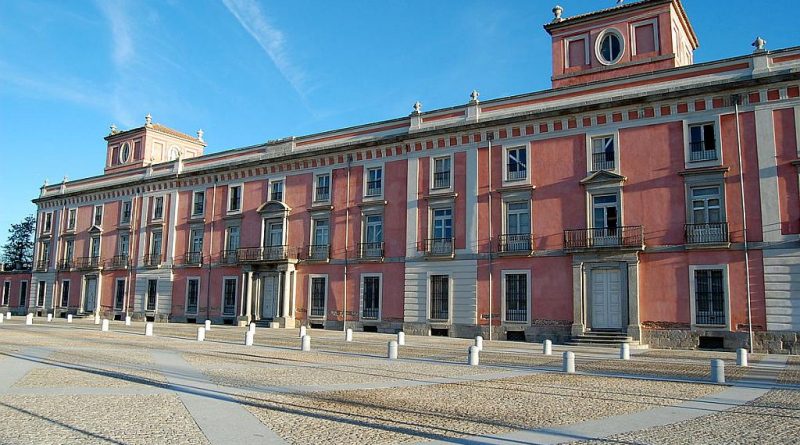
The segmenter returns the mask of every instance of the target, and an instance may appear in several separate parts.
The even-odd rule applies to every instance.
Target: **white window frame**
[[[155,230],[150,232],[149,242],[147,251],[150,256],[157,254],[161,256],[161,260],[164,260],[162,253],[164,249],[164,245],[163,230]],[[158,252],[154,252],[153,248],[154,244],[154,239],[156,234],[160,234],[161,236],[160,242],[161,246]]]
[[[723,328],[727,330],[732,330],[732,325],[730,301],[730,290],[729,281],[728,264],[711,264],[707,265],[689,265],[689,272],[690,300],[690,314],[691,318],[690,322],[692,328]],[[722,270],[724,301],[723,305],[725,310],[725,325],[700,325],[696,324],[696,291],[695,270]]]
[[[25,307],[30,307],[31,300],[30,295],[30,288],[31,288],[29,280],[21,280],[20,283],[18,295],[19,299],[18,300],[18,305],[21,306],[20,303],[24,294],[25,297]],[[24,288],[25,292],[22,292]],[[24,287],[23,285],[24,282]]]
[[[239,276],[223,276],[221,284],[221,294],[220,315],[223,317],[238,317],[239,293]],[[235,283],[234,297],[233,314],[225,314],[225,285],[228,280],[234,280],[236,284]]]
[[[66,215],[67,219],[65,226],[66,227],[66,231],[70,232],[74,232],[76,230],[77,222],[77,208],[69,208]],[[74,218],[70,219],[70,215],[74,215]],[[72,225],[69,223],[72,222]]]
[[[42,227],[41,234],[51,234],[53,230],[53,211],[49,212],[43,212]]]
[[[37,284],[36,304],[32,307],[41,308],[46,306],[47,281],[43,280],[39,280]],[[40,298],[42,302],[40,306],[39,302]]]
[[[286,177],[279,177],[277,178],[273,178],[268,181],[267,194],[267,201],[284,202],[285,204],[286,196]],[[281,200],[273,200],[273,183],[282,183]]]
[[[190,216],[194,218],[203,217],[205,213],[206,208],[205,203],[206,199],[205,194],[205,190],[196,190],[192,192],[192,197],[190,205]],[[195,201],[198,194],[202,193],[203,197],[202,212],[198,213],[195,213]]]
[[[125,226],[130,225],[133,217],[133,205],[131,200],[121,200],[120,203],[120,209],[119,220],[121,226]],[[126,203],[130,206],[129,209],[129,215],[127,221],[124,219],[125,207]]]
[[[456,232],[455,215],[455,204],[448,202],[446,203],[430,205],[429,210],[428,237],[430,239],[445,239],[443,238],[436,238],[434,235],[435,212],[438,210],[450,210],[450,214],[452,235],[451,238],[455,245]]]
[[[10,302],[11,287],[12,283],[10,280],[5,280],[3,284],[3,292],[0,298],[0,306],[8,306]]]
[[[364,165],[363,172],[363,190],[362,195],[364,201],[377,200],[383,199],[386,187],[386,169],[384,163],[373,163],[371,164]],[[381,182],[380,193],[372,195],[368,194],[369,171],[378,169],[381,171]]]
[[[595,41],[594,47],[595,51],[595,55],[599,63],[605,66],[612,66],[618,64],[624,57],[628,44],[620,31],[612,26],[610,26],[599,33]],[[601,41],[609,34],[615,34],[620,41],[620,52],[617,58],[610,61],[605,61],[601,54]]]
[[[131,148],[129,142],[125,141],[119,146],[118,159],[118,164],[125,164],[131,160]],[[127,156],[123,156],[123,152],[124,152],[127,147]]]
[[[225,228],[225,236],[224,243],[225,251],[238,250],[241,246],[241,226],[238,224],[233,224]],[[230,249],[230,229],[235,227],[238,231],[238,244],[235,249]]]
[[[425,309],[426,309],[425,319],[429,322],[434,323],[443,323],[450,324],[453,316],[453,276],[451,273],[439,272],[432,272],[428,271],[426,279],[426,292],[427,300]],[[431,276],[448,276],[448,319],[434,319],[430,318],[431,314],[432,295]]]
[[[332,198],[332,194],[333,190],[332,185],[332,172],[329,170],[325,171],[314,174],[314,181],[312,189],[312,201],[315,203],[330,203]],[[319,178],[324,176],[328,176],[328,195],[327,199],[320,199],[317,193],[318,182]]]
[[[605,187],[602,188],[587,190],[587,228],[595,228],[599,229],[601,227],[595,227],[594,222],[594,197],[601,196],[615,195],[617,202],[617,230],[624,226],[623,216],[624,212],[622,197],[622,189],[618,187]]]
[[[151,221],[164,221],[165,205],[165,195],[160,195],[158,196],[152,196],[153,207],[152,205]],[[157,203],[160,198],[161,202],[161,216],[156,216]]]
[[[721,124],[720,115],[705,114],[682,120],[683,127],[685,166],[687,169],[692,168],[699,168],[723,165],[722,144],[720,126]],[[716,151],[717,159],[704,161],[691,161],[691,142],[690,127],[697,125],[705,124],[713,122],[714,128]]]
[[[71,262],[75,256],[75,252],[74,248],[75,246],[75,242],[74,238],[69,238],[64,240],[64,246],[63,255],[62,259]],[[67,247],[71,244],[71,249]]]
[[[725,185],[723,180],[710,180],[709,181],[695,182],[686,184],[686,218],[687,224],[719,224],[728,222],[727,217],[725,193]],[[701,223],[694,220],[693,189],[713,188],[715,187],[719,188],[720,214],[720,221],[717,223],[713,223],[705,222]]]
[[[331,218],[329,213],[322,213],[315,215],[311,214],[310,235],[309,245],[324,245],[316,243],[317,226],[318,222],[323,221],[327,221],[327,245],[331,247]]]
[[[383,299],[383,286],[384,282],[383,277],[383,273],[362,273],[360,276],[360,290],[359,313],[359,319],[365,321],[374,322],[378,322],[382,321]],[[379,305],[377,318],[371,318],[367,319],[363,318],[365,288],[364,284],[365,278],[376,277],[379,279],[379,284],[378,293],[379,291],[378,302]]]
[[[157,313],[158,311],[159,297],[159,293],[158,289],[160,280],[157,278],[148,278],[144,297],[143,306],[143,310],[147,313]],[[148,309],[148,302],[150,287],[150,281],[156,281],[155,291],[155,300],[153,309]]]
[[[125,303],[127,294],[128,292],[127,279],[123,277],[121,278],[115,278],[112,299],[112,307],[114,311],[125,311]],[[123,292],[122,307],[118,309],[116,304],[118,284],[120,282],[126,283],[123,286]]]
[[[593,168],[593,140],[599,138],[612,137],[614,142],[614,168],[605,171],[613,172],[620,175],[620,168],[621,158],[620,154],[621,150],[619,141],[620,141],[619,133],[618,129],[613,131],[586,133],[586,145],[587,163],[586,170],[588,175],[596,171]]]
[[[532,287],[531,278],[531,269],[525,270],[502,270],[501,273],[501,313],[501,317],[502,323],[505,323],[517,325],[530,325],[533,317],[533,313],[531,304],[532,300],[531,291]],[[526,321],[506,321],[506,275],[526,275],[526,286],[527,300],[526,304],[527,310],[526,317]]]
[[[92,225],[94,226],[101,227],[103,222],[104,213],[104,204],[98,204],[93,207],[92,221]],[[99,215],[100,213],[100,222],[101,223],[97,224],[98,209],[100,210]]]
[[[117,255],[120,256],[124,255],[130,258],[131,238],[129,233],[125,232],[119,234],[117,238]],[[127,251],[123,253],[122,247],[123,245],[122,241],[123,237],[127,237]]]
[[[589,34],[582,34],[582,35],[565,38],[563,41],[564,43],[563,51],[564,51],[564,69],[573,68],[569,63],[569,46],[572,42],[579,41],[584,41],[584,64],[579,66],[585,66],[590,65],[590,49]]]
[[[307,318],[310,320],[327,320],[328,311],[327,308],[329,293],[330,282],[327,274],[308,274],[308,295]],[[312,317],[311,313],[312,311],[312,295],[313,287],[312,283],[314,278],[325,278],[325,283],[324,308],[322,317]],[[346,314],[343,315],[346,317]]]
[[[526,203],[528,207],[529,229],[529,234],[533,234],[532,202],[530,196],[525,196],[517,198],[516,196],[509,196],[507,197],[503,197],[502,202],[502,225],[501,229],[503,234],[509,235],[512,234],[509,230],[508,222],[509,210],[509,204]]]
[[[198,276],[189,276],[186,280],[185,300],[184,313],[188,315],[198,315],[199,311],[200,294],[201,278]],[[190,312],[189,309],[188,299],[189,295],[189,282],[194,280],[197,281],[197,304],[194,312]]]
[[[503,160],[502,164],[503,172],[502,176],[503,180],[503,185],[507,185],[530,184],[531,179],[530,178],[531,174],[530,163],[531,163],[530,156],[531,151],[527,145],[515,145],[513,146],[503,147]],[[525,177],[517,179],[509,179],[508,162],[509,164],[509,154],[511,150],[525,150],[526,154]]]
[[[634,56],[638,55],[636,37],[636,28],[649,25],[653,25],[654,51],[657,55],[660,51],[659,30],[658,21],[656,17],[651,19],[645,20],[633,23],[630,24],[631,48],[631,54]]]
[[[454,187],[455,173],[454,154],[452,153],[430,157],[429,191],[431,194],[438,193],[445,193],[452,192]],[[448,157],[450,166],[448,187],[434,188],[435,173],[435,164],[436,160],[444,159]]]
[[[56,306],[65,308],[69,307],[69,298],[72,291],[71,279],[61,279],[61,285],[59,288],[59,293],[58,298],[59,296],[58,305]],[[68,284],[67,289],[68,290],[67,297],[67,304],[65,305],[61,304],[63,303],[64,285],[66,283]]]
[[[238,214],[242,212],[244,201],[244,187],[243,183],[238,183],[234,184],[229,184],[227,188],[226,198],[226,206],[225,206],[227,214]],[[232,189],[239,187],[239,205],[238,209],[231,209],[231,199]]]
[[[102,238],[100,234],[90,236],[88,245],[89,251],[89,257],[94,257],[101,258],[102,254]],[[92,248],[96,245],[97,247],[97,255],[92,255],[94,249]],[[97,242],[93,242],[96,238]]]

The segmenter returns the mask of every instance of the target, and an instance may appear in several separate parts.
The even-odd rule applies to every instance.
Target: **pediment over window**
[[[95,225],[94,225],[89,229],[88,233],[91,234],[98,234],[102,233],[102,229],[99,227]]]
[[[628,179],[626,177],[606,170],[601,170],[591,174],[579,182],[584,186],[603,185],[620,185]]]
[[[283,216],[287,214],[292,210],[285,203],[278,201],[268,201],[261,205],[257,210],[258,213],[263,215],[270,216]]]

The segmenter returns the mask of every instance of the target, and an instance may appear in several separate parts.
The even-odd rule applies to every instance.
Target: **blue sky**
[[[551,20],[554,1],[531,0],[483,1],[455,0],[384,2],[371,0],[323,1],[234,0],[158,1],[80,1],[0,1],[0,221],[0,243],[5,241],[8,226],[36,210],[30,202],[45,178],[58,183],[64,175],[76,179],[102,173],[108,127],[112,122],[123,129],[142,125],[144,114],[151,113],[155,121],[188,133],[204,129],[209,153],[292,135],[300,135],[407,115],[416,99],[428,110],[465,103],[472,88],[480,90],[482,100],[549,88],[551,65],[549,39],[541,25]],[[797,0],[718,0],[684,0],[684,4],[701,42],[694,59],[699,62],[747,54],[757,34],[766,39],[769,50],[800,45],[796,22],[800,8]],[[559,0],[567,16],[614,5],[616,0]]]

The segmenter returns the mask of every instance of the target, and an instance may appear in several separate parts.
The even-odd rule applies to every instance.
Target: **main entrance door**
[[[266,274],[263,280],[263,292],[261,310],[261,319],[272,320],[278,315],[276,311],[279,298],[280,286],[280,274]]]
[[[84,312],[94,312],[97,307],[97,276],[88,276],[85,278],[84,291],[84,306],[83,308]]]
[[[591,329],[606,329],[611,330],[622,329],[622,312],[623,308],[622,301],[622,275],[620,269],[594,269],[591,273],[591,306],[592,310]]]

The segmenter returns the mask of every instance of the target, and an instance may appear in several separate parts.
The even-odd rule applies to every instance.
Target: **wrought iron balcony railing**
[[[361,318],[364,319],[370,319],[374,320],[378,318],[379,314],[379,308],[377,307],[365,307],[362,309],[362,313]]]
[[[425,255],[434,257],[438,256],[442,257],[454,255],[454,238],[434,238],[425,240]]]
[[[611,170],[615,169],[615,162],[614,153],[609,153],[602,152],[598,153],[592,153],[592,171]]]
[[[319,244],[317,245],[309,245],[307,250],[308,260],[319,261],[327,261],[330,257],[330,244]]]
[[[527,170],[524,168],[517,165],[513,165],[509,164],[507,167],[507,181],[512,181],[525,179],[527,176]],[[512,167],[516,168],[516,170],[512,172]]]
[[[145,267],[157,267],[161,266],[163,259],[161,253],[152,253],[144,255],[143,263]]]
[[[380,196],[382,192],[382,180],[373,180],[371,181],[367,181],[367,185],[366,196],[370,197],[375,196]]]
[[[643,226],[624,226],[622,227],[614,227],[594,228],[567,230],[564,231],[564,245],[566,250],[582,249],[605,248],[643,249],[644,243]]]
[[[239,260],[238,250],[226,250],[222,252],[222,264],[238,264]]]
[[[109,260],[108,267],[116,269],[124,269],[130,267],[130,259],[128,255],[118,255],[113,257]]]
[[[245,248],[241,248],[237,250],[237,254],[239,262],[258,262],[281,261],[287,260],[291,257],[296,255],[296,252],[287,245],[279,245],[275,246],[269,246]]]
[[[716,143],[713,139],[707,142],[702,140],[700,141],[690,142],[690,161],[699,161],[716,160],[717,158]],[[708,149],[709,146],[715,148],[711,149]]]
[[[202,252],[189,252],[184,255],[183,260],[183,265],[192,265],[197,266],[202,265],[203,261],[203,257]]]
[[[57,266],[59,271],[60,270],[64,271],[71,270],[74,266],[74,264],[72,259],[63,259],[59,261]]]
[[[330,198],[330,187],[328,186],[318,186],[317,188],[316,186],[315,197],[315,201],[328,201]]]
[[[450,188],[450,170],[447,171],[435,172],[433,180],[433,188],[437,189],[442,188]]]
[[[49,265],[49,258],[45,258],[47,259],[38,260],[36,263],[36,270],[39,271],[46,271]]]
[[[75,268],[81,270],[99,269],[101,265],[101,260],[99,256],[90,256],[88,257],[80,257],[75,259]]]
[[[729,237],[728,226],[726,222],[720,222],[716,223],[686,224],[685,229],[686,240],[688,244],[725,244],[729,242]]]
[[[372,259],[383,258],[384,254],[384,242],[368,242],[366,243],[359,243],[358,248],[359,258],[364,259]]]
[[[533,249],[533,234],[502,234],[499,239],[499,253],[530,253]]]

